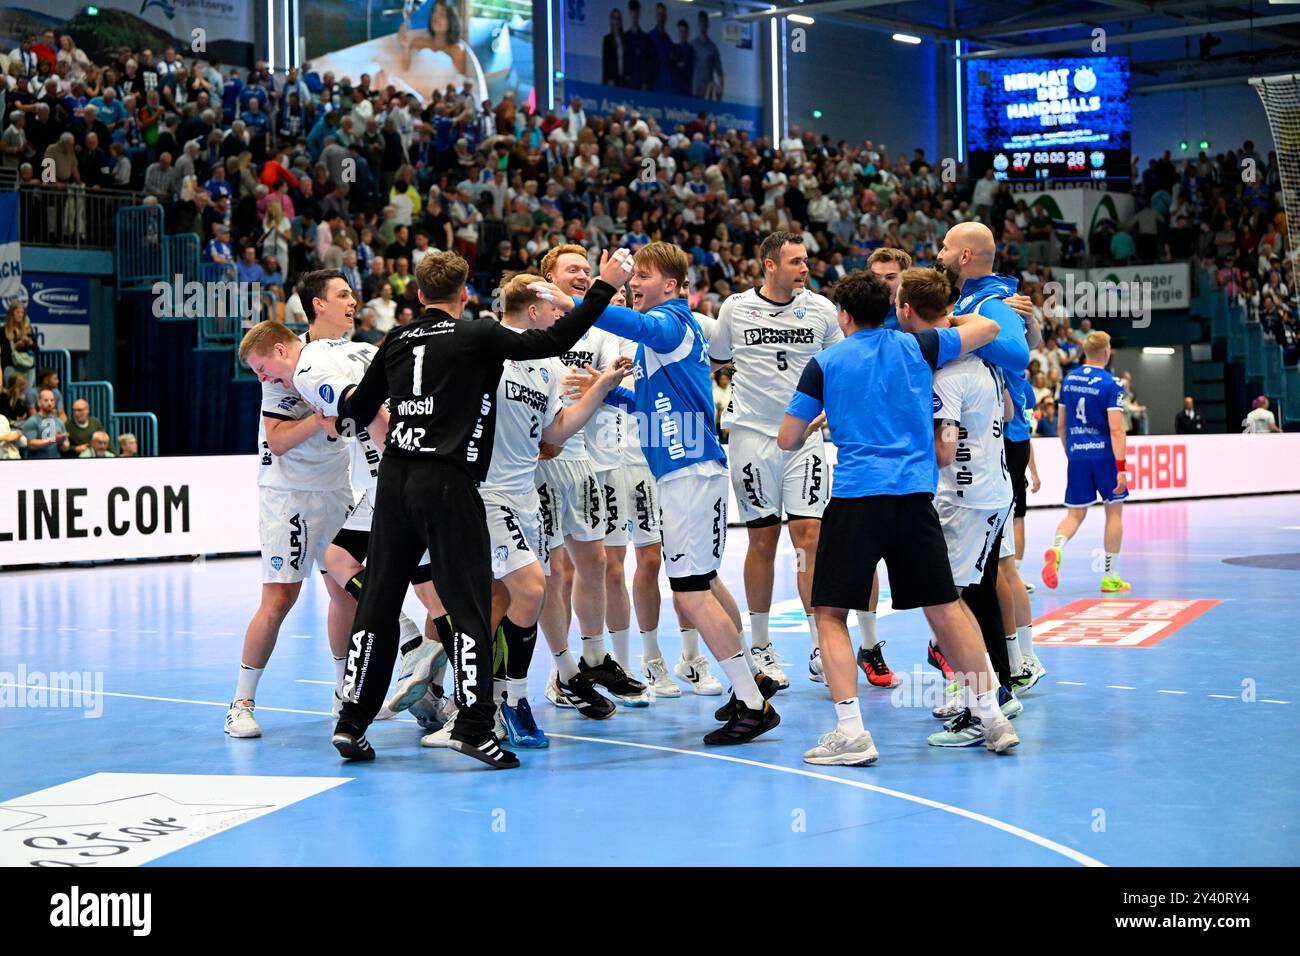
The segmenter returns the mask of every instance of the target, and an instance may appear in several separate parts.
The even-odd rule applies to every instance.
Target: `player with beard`
[[[650,699],[645,685],[631,677],[606,649],[606,577],[604,491],[592,463],[590,447],[600,435],[600,422],[592,421],[558,449],[544,444],[537,477],[541,521],[552,560],[541,617],[541,628],[554,654],[554,668],[544,695],[557,707],[576,707],[583,716],[601,718],[612,716],[613,708],[594,706],[586,694],[569,686],[579,673],[590,684],[603,686],[627,706],[646,706]],[[582,298],[592,283],[592,271],[585,248],[573,244],[553,247],[540,262],[541,275],[571,297]],[[589,364],[602,372],[619,358],[618,339],[604,330],[592,328],[560,360],[570,368],[584,368]],[[576,663],[568,648],[569,621],[576,613],[580,630],[582,654]],[[612,453],[610,449],[601,448],[602,464]]]

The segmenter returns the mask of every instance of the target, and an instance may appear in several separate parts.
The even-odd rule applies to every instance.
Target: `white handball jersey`
[[[1005,459],[1003,382],[999,372],[975,356],[968,355],[950,362],[933,375],[933,416],[936,421],[945,420],[959,422],[955,462],[940,471],[937,497],[963,507],[985,509],[1005,508],[1012,501],[1012,488]]]
[[[618,338],[607,331],[593,327],[586,332],[572,348],[559,357],[558,361],[567,367],[574,367],[581,372],[589,363],[598,371],[604,371],[619,355]],[[588,441],[588,434],[595,435],[600,425],[598,418],[594,417],[566,442],[557,456],[557,460],[571,460],[586,461],[592,458],[590,446],[598,443]],[[615,467],[618,463],[617,445],[608,448],[599,464],[593,463],[593,470]],[[562,395],[563,407],[571,407],[576,401]],[[601,455],[603,450],[597,449],[596,454]]]
[[[311,342],[301,351],[293,379],[294,386],[303,401],[327,417],[335,417],[339,414],[337,404],[347,387],[359,384],[377,352],[375,345],[339,339]],[[353,439],[346,439],[350,452],[350,475],[352,489],[358,494],[375,491],[381,453],[368,431],[363,427]]]
[[[837,324],[837,307],[823,296],[805,289],[784,305],[765,298],[757,288],[729,296],[720,307],[718,321],[709,339],[708,354],[713,361],[734,362],[735,372],[731,385],[731,399],[722,417],[723,428],[744,427],[775,438],[805,366],[814,355],[844,338]]]
[[[525,361],[504,361],[502,375],[497,388],[495,429],[492,455],[486,479],[479,487],[481,497],[508,498],[521,511],[534,512],[540,504],[536,488],[535,477],[542,431],[552,423],[562,408],[560,378],[568,372],[555,358]]]
[[[299,491],[330,491],[349,488],[348,451],[343,442],[329,437],[324,431],[319,431],[282,455],[271,454],[266,433],[265,418],[287,421],[298,421],[313,414],[313,408],[296,392],[277,383],[265,382],[262,386],[262,398],[258,437],[260,458],[258,486]],[[304,342],[309,342],[308,332],[299,337]]]

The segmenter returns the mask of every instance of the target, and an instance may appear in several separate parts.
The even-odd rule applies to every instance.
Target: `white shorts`
[[[1003,532],[999,554],[999,560],[1007,558],[1015,558],[1015,546],[1013,522],[1010,513],[1004,521],[1003,528]]]
[[[544,570],[549,574],[549,552],[541,536],[538,515],[518,508],[503,500],[484,499],[484,505],[491,548],[493,576],[500,579],[536,561],[542,563]]]
[[[976,584],[982,580],[997,535],[1008,515],[1010,508],[990,509],[970,508],[957,505],[946,499],[936,498],[934,504],[943,530],[954,586],[961,588]]]
[[[352,505],[342,526],[343,530],[369,532],[372,526],[373,512],[373,503],[370,491],[365,491],[360,498]]]
[[[537,488],[541,501],[539,516],[542,528],[547,537],[547,546],[552,551],[563,546],[566,536],[578,541],[602,541],[605,535],[604,496],[594,471],[589,461],[551,459],[540,463],[537,472]]]
[[[657,483],[664,554],[664,566],[670,579],[714,574],[720,567],[726,541],[728,491],[726,470],[719,462],[712,461],[694,464],[666,476]]]
[[[742,520],[745,524],[781,518],[783,512],[792,517],[821,517],[830,494],[830,483],[823,440],[820,431],[814,432],[800,448],[792,452],[781,451],[775,439],[749,428],[733,428],[729,434],[727,449],[731,480]]]
[[[642,464],[633,466],[625,465],[596,474],[604,489],[605,545],[613,547],[626,547],[629,543],[638,548],[660,543],[660,529],[655,482],[648,466]]]
[[[263,583],[296,583],[306,579],[314,563],[320,563],[322,570],[325,551],[342,526],[353,501],[351,489],[322,492],[307,492],[261,487],[259,491],[259,533],[261,546]]]

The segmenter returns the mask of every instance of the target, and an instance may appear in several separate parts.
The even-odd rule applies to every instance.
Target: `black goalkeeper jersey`
[[[581,304],[549,329],[518,332],[503,328],[494,318],[456,319],[441,310],[430,309],[409,325],[391,329],[361,382],[338,403],[340,426],[350,419],[358,429],[369,425],[386,399],[390,416],[385,455],[439,460],[466,470],[475,481],[482,482],[488,473],[495,431],[495,396],[505,360],[524,360],[558,356],[570,350],[599,317],[616,290],[599,279],[592,284]]]

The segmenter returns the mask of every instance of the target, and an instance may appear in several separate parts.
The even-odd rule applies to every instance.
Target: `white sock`
[[[807,614],[806,618],[810,632],[811,646],[814,650],[819,649],[819,635],[814,614]]]
[[[756,648],[764,648],[770,644],[769,629],[770,612],[754,612],[749,612],[751,628],[751,635],[750,646]]]
[[[238,678],[235,700],[255,699],[257,687],[265,668],[252,668],[241,663]]]
[[[506,679],[502,678],[494,678],[493,683],[493,695],[494,703],[499,706],[507,699],[508,689],[508,684]]]
[[[1054,536],[1053,547],[1060,549],[1064,547],[1068,540],[1066,536],[1058,534]]]
[[[1118,569],[1119,553],[1105,552],[1104,577],[1118,577],[1119,573]]]
[[[529,690],[528,685],[528,677],[523,678],[507,678],[507,698],[511,706],[517,707],[520,701],[527,699]]]
[[[336,687],[341,688],[346,674],[347,657],[333,657],[336,677]]]
[[[681,632],[682,654],[683,659],[690,661],[700,656],[699,647],[699,637],[698,630],[691,628],[682,628]]]
[[[747,638],[746,633],[742,628],[738,635],[739,642],[742,653],[745,653],[748,657],[751,643]]]
[[[1021,655],[1023,660],[1037,660],[1033,647],[1032,624],[1017,627],[1017,641]]]
[[[854,697],[843,701],[838,701],[834,704],[837,717],[837,728],[845,736],[851,739],[861,736],[865,731],[862,720],[858,697]]]
[[[399,612],[399,650],[411,640],[418,637],[423,638],[423,630],[403,612]]]
[[[630,628],[626,628],[616,631],[610,631],[611,642],[613,647],[613,657],[625,670],[629,670]]]
[[[590,666],[596,666],[603,662],[607,652],[603,633],[591,637],[581,636],[582,656],[583,660]]]
[[[640,633],[643,644],[643,658],[647,660],[658,659],[662,659],[662,652],[658,644],[657,635],[657,629],[643,630]]]
[[[719,662],[732,685],[733,693],[750,709],[762,709],[763,699],[757,687],[748,662],[752,655],[740,653]]]
[[[561,652],[553,655],[560,679],[566,683],[579,673],[578,666],[569,649],[566,649]]]
[[[980,694],[975,694],[972,690],[968,696],[972,701],[971,706],[972,712],[984,722],[992,722],[1002,717],[998,702],[998,695],[996,689]]]
[[[1006,636],[1007,650],[1010,670],[1013,677],[1021,672],[1024,666],[1024,662],[1020,650],[1017,635],[1013,634]]]
[[[876,628],[877,612],[858,610],[856,614],[860,631],[861,647],[869,651],[877,646]]]

